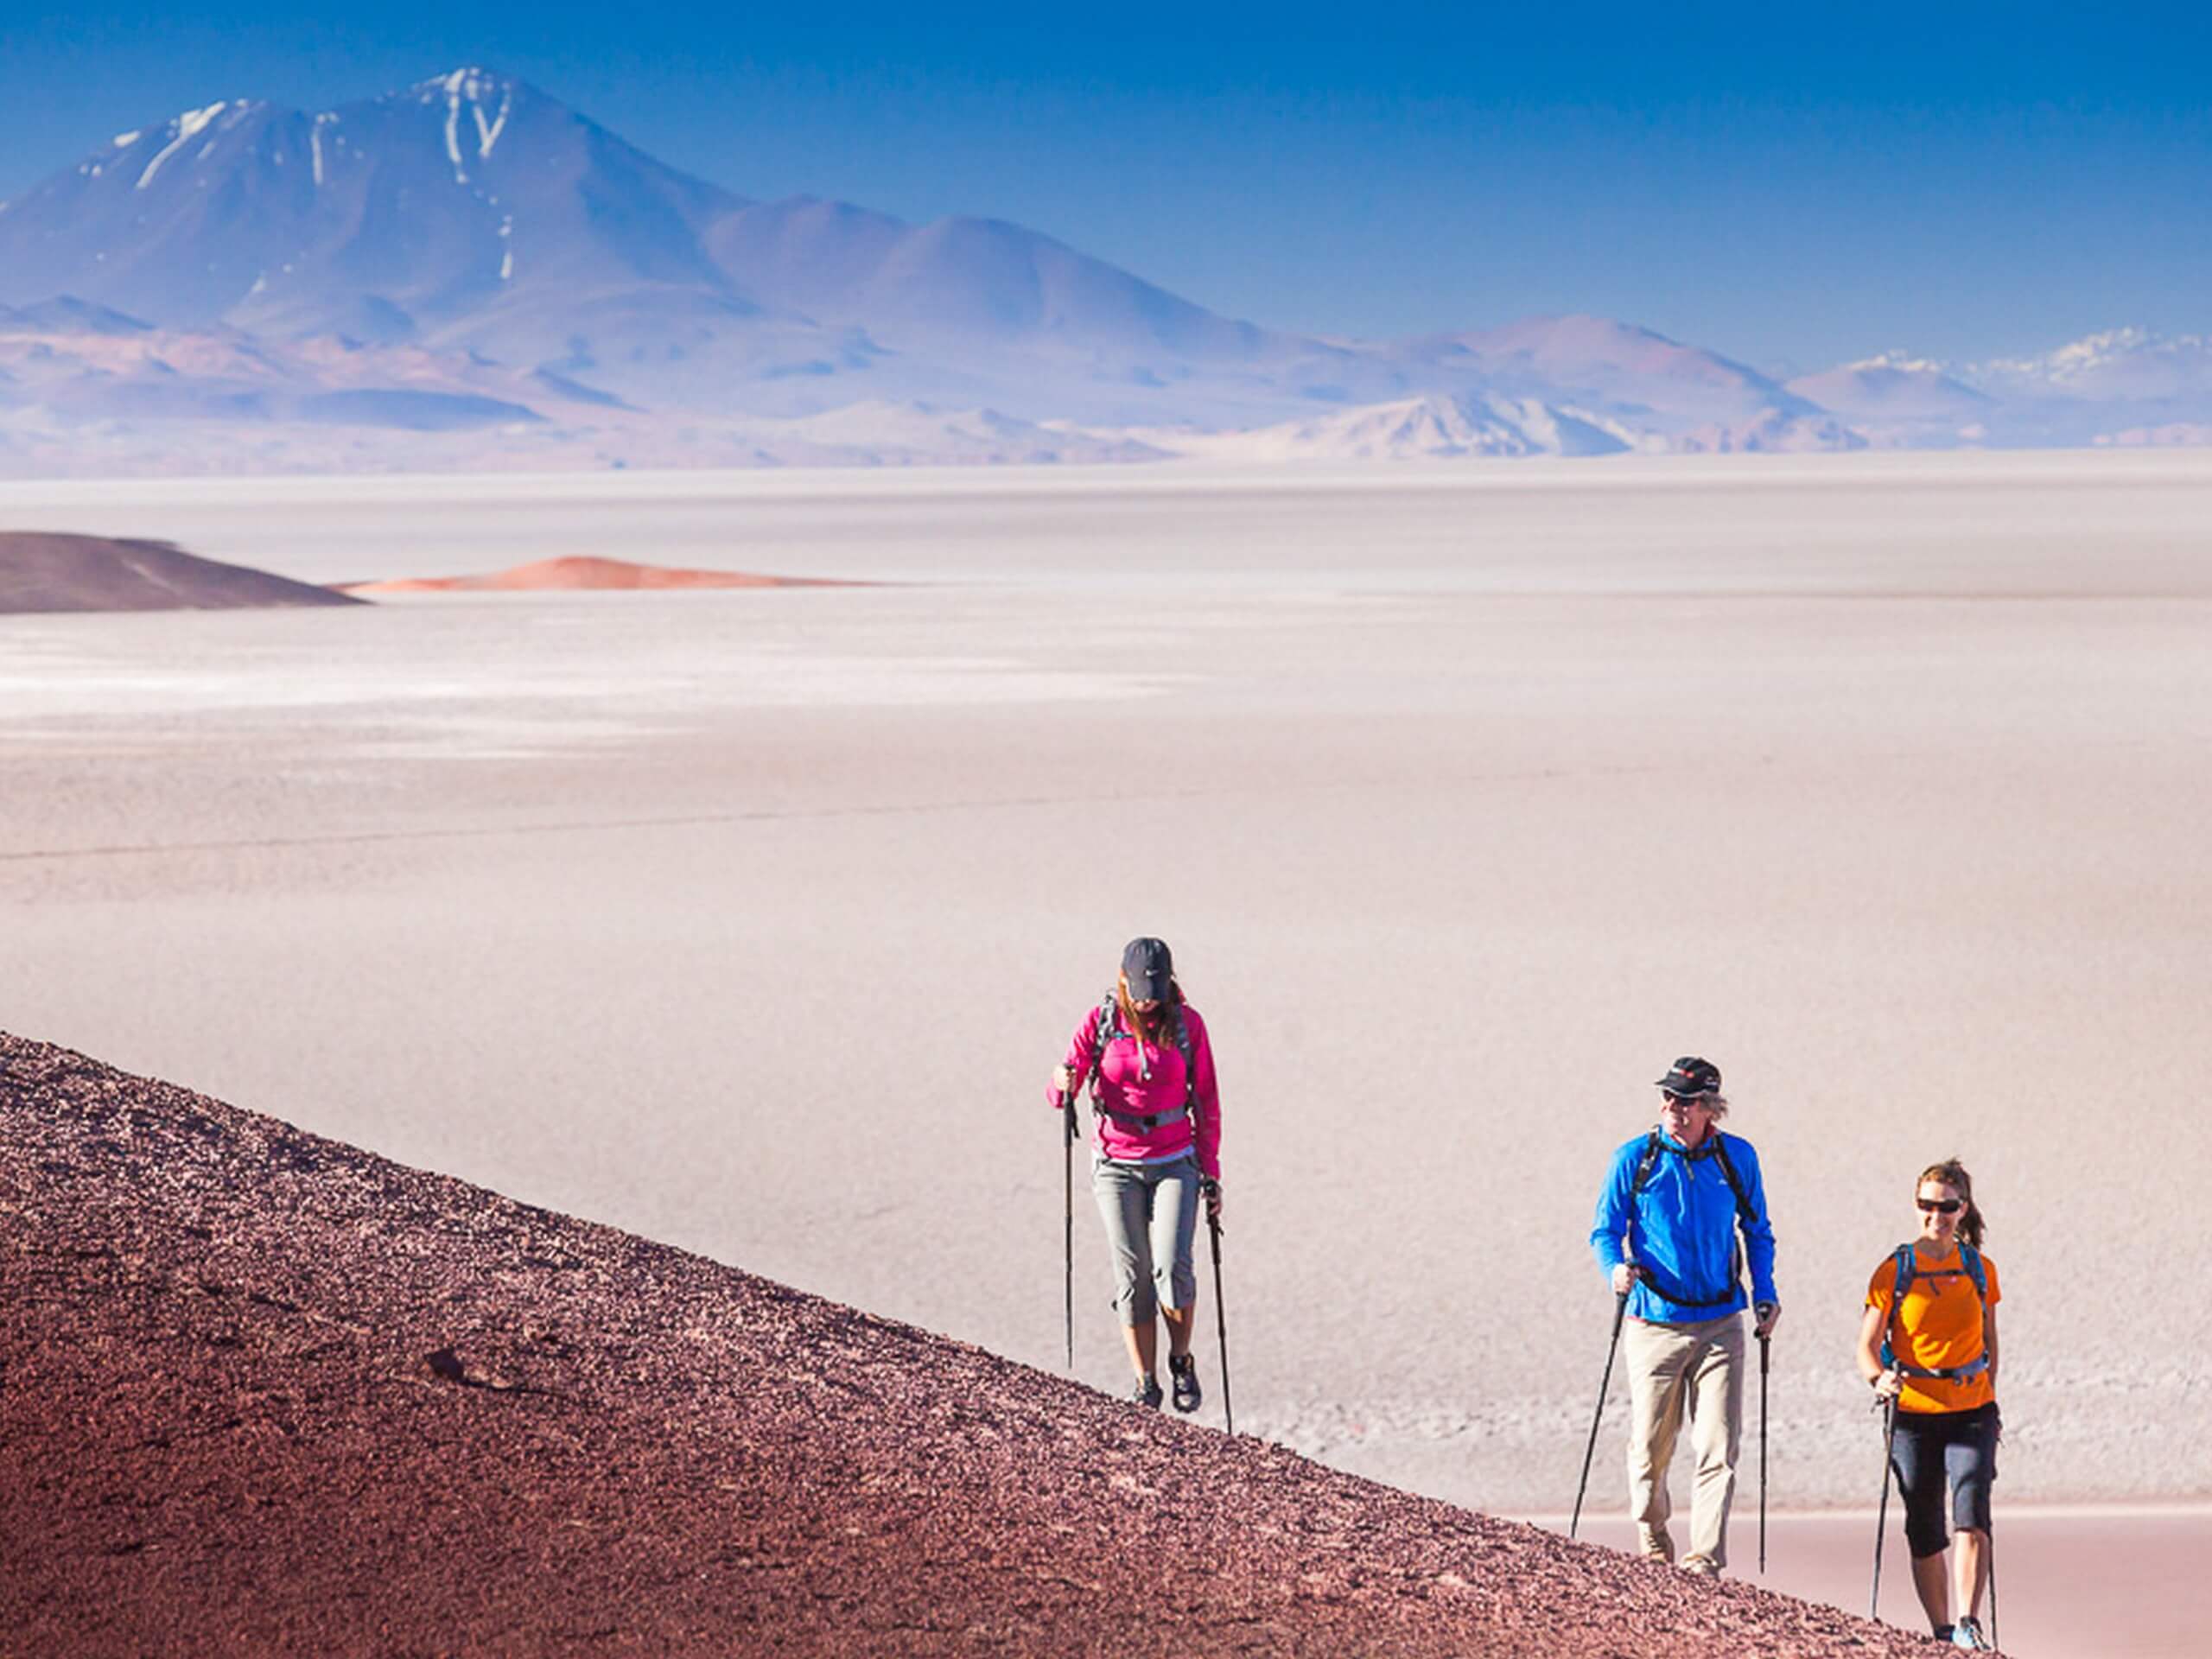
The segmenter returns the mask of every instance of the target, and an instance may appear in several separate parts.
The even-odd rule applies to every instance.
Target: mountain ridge
[[[1219,315],[1116,265],[1001,218],[953,214],[916,225],[850,202],[746,194],[670,167],[520,78],[469,65],[320,112],[226,98],[126,132],[0,207],[0,433],[8,467],[192,467],[226,451],[213,427],[235,428],[241,465],[474,464],[533,425],[546,429],[509,454],[563,464],[714,464],[1159,458],[1157,435],[1176,429],[1295,456],[1545,453],[1640,451],[1768,450],[2180,440],[2212,420],[2212,344],[2121,328],[2044,354],[1937,372],[1855,364],[1781,381],[1745,363],[1634,323],[1572,313],[1401,340],[1328,339]],[[915,451],[824,450],[802,426],[853,408],[975,410],[1087,434],[1083,445],[979,443],[974,426]],[[136,334],[163,338],[120,373],[86,342]],[[1428,428],[1385,438],[1394,410],[1427,400]],[[398,433],[480,434],[429,457]],[[227,353],[236,372],[209,378],[178,364]],[[1504,421],[1522,436],[1476,438],[1475,420]]]

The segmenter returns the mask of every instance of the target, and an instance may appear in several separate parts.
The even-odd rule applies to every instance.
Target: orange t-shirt
[[[1871,1278],[1866,1306],[1883,1309],[1889,1338],[1900,1362],[1929,1370],[1949,1369],[1970,1363],[1984,1352],[1983,1306],[1956,1247],[1935,1261],[1916,1254],[1900,1319],[1891,1315],[1897,1273],[1894,1255],[1885,1257]],[[1974,1409],[1993,1400],[1993,1382],[1989,1371],[1963,1381],[1904,1376],[1898,1407],[1905,1412],[1950,1412]],[[1995,1264],[1986,1254],[1981,1257],[1987,1284],[1986,1303],[1993,1309],[2001,1298]]]

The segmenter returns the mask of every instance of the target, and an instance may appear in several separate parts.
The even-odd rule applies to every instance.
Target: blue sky
[[[1579,310],[1622,316],[1771,368],[1809,369],[1894,346],[1961,359],[2037,350],[2107,326],[2212,333],[2212,15],[2204,9],[1977,4],[1291,7],[836,6],[673,12],[601,3],[246,6],[210,0],[185,10],[70,8],[8,0],[0,13],[0,198],[78,160],[111,134],[224,96],[325,108],[472,62],[522,75],[670,163],[755,197],[810,192],[914,218],[973,212],[1029,224],[1224,313],[1307,331],[1377,336],[1492,325],[1535,313]]]

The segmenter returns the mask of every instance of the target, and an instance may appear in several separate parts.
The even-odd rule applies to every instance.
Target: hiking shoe
[[[1659,1560],[1672,1565],[1675,1560],[1675,1551],[1671,1539],[1664,1527],[1654,1527],[1638,1523],[1638,1554],[1645,1559]]]
[[[1162,1405],[1164,1396],[1162,1390],[1155,1377],[1150,1374],[1141,1374],[1135,1378],[1128,1398],[1131,1402],[1149,1408],[1157,1409]]]
[[[1693,1555],[1682,1561],[1681,1569],[1687,1575],[1716,1579],[1720,1576],[1720,1567],[1709,1557]]]
[[[1202,1402],[1203,1395],[1193,1355],[1185,1354],[1179,1356],[1171,1355],[1168,1361],[1173,1392],[1173,1402],[1175,1411],[1186,1414],[1195,1411]]]
[[[1951,1634],[1952,1643],[1957,1649],[1993,1652],[1997,1650],[1984,1633],[1975,1618],[1968,1616],[1961,1618],[1954,1624]]]

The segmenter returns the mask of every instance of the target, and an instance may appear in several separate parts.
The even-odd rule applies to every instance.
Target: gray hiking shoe
[[[1188,1414],[1199,1408],[1203,1396],[1194,1357],[1189,1354],[1179,1356],[1171,1355],[1168,1361],[1173,1392],[1173,1404],[1177,1412]]]
[[[1135,1377],[1128,1397],[1131,1402],[1148,1408],[1158,1409],[1163,1402],[1163,1392],[1155,1377],[1150,1374],[1141,1374]]]
[[[1951,1640],[1955,1649],[1997,1652],[1994,1645],[1986,1636],[1975,1618],[1968,1616],[1958,1619],[1952,1627]]]

